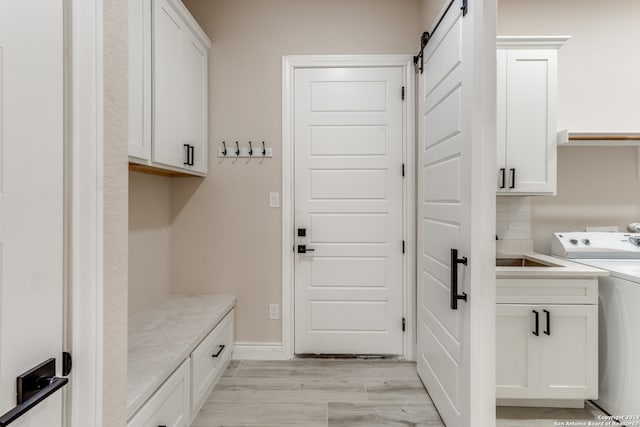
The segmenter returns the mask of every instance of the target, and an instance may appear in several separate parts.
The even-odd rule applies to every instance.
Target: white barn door
[[[63,0],[0,0],[0,320],[0,423],[11,423],[11,427],[54,427],[62,425],[62,386],[67,383],[67,378],[51,378],[40,383],[41,392],[34,395],[24,392],[22,403],[17,402],[17,377],[47,360],[56,359],[56,368],[54,373],[42,372],[38,377],[61,376],[63,333],[63,296],[64,224],[63,201],[64,167],[63,26]],[[35,406],[29,404],[49,392],[49,396]]]
[[[418,371],[447,427],[495,425],[495,385],[493,356],[495,344],[495,268],[494,264],[495,196],[493,181],[495,142],[489,137],[495,130],[495,29],[492,35],[485,35],[482,25],[483,1],[470,2],[467,16],[462,15],[462,1],[455,1],[424,50],[424,72],[419,75],[418,246],[418,352],[417,361]],[[486,43],[493,38],[492,46]]]

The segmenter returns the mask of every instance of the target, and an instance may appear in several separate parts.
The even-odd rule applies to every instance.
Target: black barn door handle
[[[458,264],[468,265],[468,261],[466,257],[458,258],[458,249],[451,249],[451,264],[450,268],[451,274],[451,284],[450,288],[451,296],[451,302],[450,306],[452,310],[457,310],[458,306],[458,300],[467,301],[467,294],[463,292],[462,294],[458,294]]]

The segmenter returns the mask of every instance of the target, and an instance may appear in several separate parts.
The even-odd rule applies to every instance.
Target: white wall
[[[103,425],[107,427],[124,426],[126,422],[127,368],[127,279],[128,259],[127,228],[128,170],[128,68],[128,53],[127,48],[128,26],[127,14],[128,6],[127,0],[105,0],[103,4],[104,26],[104,207],[104,241],[103,324],[104,332],[103,363]]]
[[[170,293],[171,267],[171,177],[129,172],[129,260],[128,283],[128,310],[129,314],[135,313],[141,309],[158,303],[165,299]]]
[[[635,148],[565,148],[558,149],[558,192],[556,197],[533,197],[532,212],[534,247],[537,252],[550,253],[551,233],[561,231],[584,231],[586,226],[618,226],[620,231],[625,231],[628,222],[640,222],[640,181],[637,177]]]
[[[571,39],[559,51],[559,88],[558,127],[573,130],[612,130],[627,131],[640,130],[640,59],[640,50],[635,45],[640,39],[640,2],[636,0],[603,1],[599,0],[499,0],[498,17],[498,35],[571,35]],[[558,191],[556,197],[532,196],[532,231],[535,251],[549,253],[551,233],[555,231],[577,231],[591,225],[618,225],[622,231],[627,223],[640,219],[640,181],[636,175],[636,152],[630,148],[558,148]]]
[[[637,45],[640,38],[640,2],[636,0],[499,0],[498,17],[498,35],[571,35],[571,39],[559,50],[559,68],[558,85],[559,91],[558,128],[574,130],[640,130],[640,79],[640,50]]]

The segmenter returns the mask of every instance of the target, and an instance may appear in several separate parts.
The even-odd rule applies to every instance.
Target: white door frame
[[[412,55],[305,55],[303,56],[284,56],[282,62],[283,86],[282,110],[283,114],[282,131],[282,291],[282,359],[290,359],[294,357],[294,283],[295,255],[292,249],[295,241],[294,232],[294,152],[293,148],[294,134],[294,70],[299,68],[362,67],[399,67],[403,69],[405,92],[405,100],[403,104],[403,161],[405,165],[405,178],[403,182],[403,232],[406,245],[406,252],[403,259],[403,314],[406,319],[406,331],[403,338],[403,357],[408,360],[415,360],[416,342],[415,327],[416,309],[416,260],[415,167],[415,121],[414,88],[415,75]]]
[[[65,213],[66,305],[65,350],[70,351],[74,361],[68,389],[65,396],[65,424],[74,427],[89,426],[102,427],[103,291],[103,0],[65,0],[65,147]]]

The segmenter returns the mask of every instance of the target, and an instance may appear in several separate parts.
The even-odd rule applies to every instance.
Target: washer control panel
[[[552,254],[558,256],[566,258],[583,259],[621,259],[625,258],[640,259],[640,233],[634,233],[590,232],[561,232],[554,233],[552,241]]]

